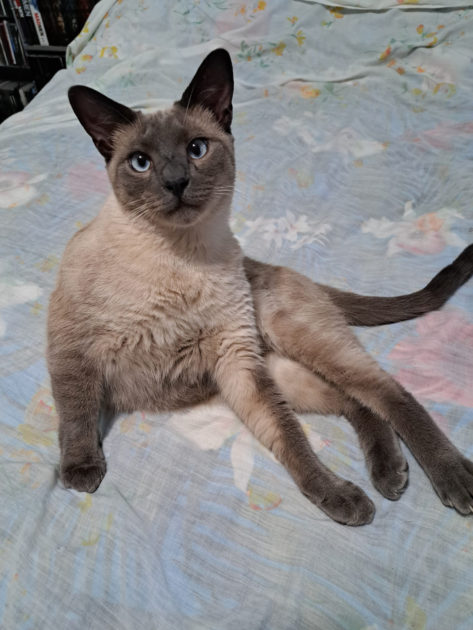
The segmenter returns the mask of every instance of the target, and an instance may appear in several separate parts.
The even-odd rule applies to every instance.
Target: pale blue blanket
[[[283,468],[264,451],[225,407],[206,405],[173,415],[151,416],[138,413],[117,419],[104,443],[109,472],[93,496],[65,490],[58,481],[57,421],[45,361],[45,324],[48,301],[67,239],[97,213],[109,191],[103,160],[67,105],[67,87],[83,82],[128,105],[148,111],[167,106],[178,98],[206,53],[222,45],[232,54],[236,81],[234,126],[238,166],[232,225],[247,253],[262,260],[289,265],[320,281],[364,293],[391,295],[419,289],[473,239],[473,11],[466,2],[412,3],[390,0],[340,2],[345,8],[308,0],[122,0],[102,0],[68,52],[69,68],[59,73],[24,111],[0,126],[0,626],[4,630],[168,630],[299,630],[470,630],[473,626],[473,522],[442,506],[424,474],[409,453],[410,485],[399,503],[385,500],[371,486],[354,433],[345,419],[301,416],[316,452],[335,472],[361,485],[376,503],[377,512],[373,524],[355,529],[335,524],[301,495]],[[428,408],[437,422],[465,454],[473,456],[473,285],[470,281],[443,310],[414,322],[357,331],[366,348]]]

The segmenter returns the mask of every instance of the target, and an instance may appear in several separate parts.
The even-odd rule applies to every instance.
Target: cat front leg
[[[101,445],[98,422],[99,418],[102,388],[100,376],[91,364],[78,354],[65,351],[57,353],[50,351],[49,361],[52,389],[59,417],[60,477],[66,488],[72,488],[78,491],[92,493],[98,488],[106,472],[106,464]]]
[[[304,495],[335,521],[349,525],[361,525],[371,522],[375,511],[374,504],[362,490],[354,484],[338,477],[325,466],[314,453],[296,417],[284,400],[269,375],[262,359],[251,345],[239,340],[226,338],[227,349],[219,358],[215,367],[214,377],[223,398],[260,442],[273,453],[289,472]]]

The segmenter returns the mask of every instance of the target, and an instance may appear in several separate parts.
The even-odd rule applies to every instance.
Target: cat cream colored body
[[[56,292],[74,306],[74,319],[64,324],[71,326],[70,337],[80,337],[86,359],[101,364],[110,394],[109,403],[118,411],[171,409],[202,400],[205,388],[209,394],[217,391],[215,385],[211,386],[208,375],[214,371],[219,350],[219,335],[235,326],[238,334],[244,329],[245,340],[257,345],[250,287],[243,270],[241,249],[228,226],[228,213],[224,208],[210,227],[200,224],[182,234],[161,236],[145,229],[121,208],[112,194],[96,219],[74,236],[65,251]],[[52,313],[60,319],[60,313],[53,297]],[[88,322],[86,331],[82,322]]]
[[[293,410],[345,415],[358,434],[373,484],[386,498],[399,499],[407,484],[407,466],[396,433],[404,440],[426,472],[443,503],[466,515],[473,510],[473,466],[445,437],[419,403],[366,354],[346,324],[373,325],[407,319],[440,307],[473,273],[473,245],[468,248],[419,292],[395,298],[362,297],[320,285],[289,269],[269,265],[245,258],[228,225],[235,170],[231,125],[233,81],[230,57],[221,49],[207,56],[180,101],[167,111],[145,117],[86,87],[73,87],[69,95],[76,114],[106,160],[113,192],[97,218],[73,237],[63,256],[56,290],[51,297],[48,326],[48,362],[54,396],[60,419],[61,478],[65,486],[93,493],[107,471],[97,422],[102,405],[116,412],[139,410],[157,411],[175,409],[219,395],[286,468],[304,494],[336,521],[356,526],[371,521],[375,506],[360,488],[329,471],[312,450]]]

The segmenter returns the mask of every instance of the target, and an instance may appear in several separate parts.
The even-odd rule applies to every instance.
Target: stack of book
[[[22,109],[33,97],[37,91],[36,85],[34,81],[25,82],[23,81],[7,80],[9,81],[0,81],[0,120]]]
[[[0,0],[0,65],[25,65],[24,49],[20,41],[18,29],[15,22],[11,20],[12,15],[9,0]]]
[[[67,44],[78,35],[97,0],[0,0],[0,121],[12,113],[21,109],[34,95],[57,71],[65,66],[65,52]]]
[[[80,31],[97,0],[0,0],[0,65],[26,65],[25,49],[32,46],[66,46]]]

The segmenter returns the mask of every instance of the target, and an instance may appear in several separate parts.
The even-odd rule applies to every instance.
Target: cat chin
[[[207,215],[206,206],[197,206],[184,203],[181,202],[178,206],[166,212],[160,213],[159,217],[159,221],[168,226],[179,227],[192,227],[198,223]]]

